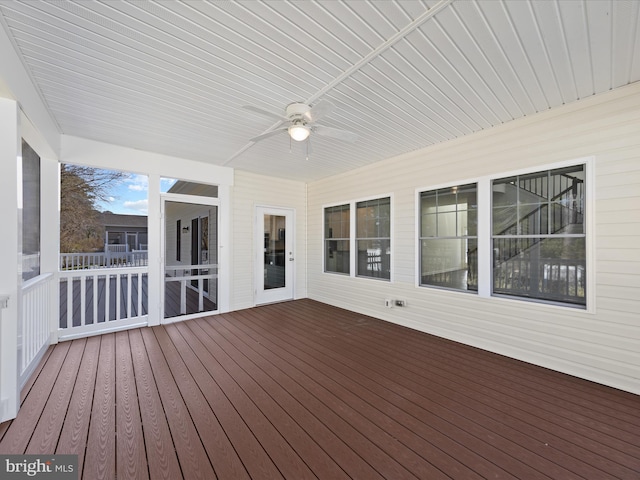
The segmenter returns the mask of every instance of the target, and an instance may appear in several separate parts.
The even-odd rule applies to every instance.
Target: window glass
[[[41,220],[40,197],[41,180],[40,171],[40,158],[37,154],[26,142],[22,140],[22,189],[23,195],[22,202],[23,206],[22,217],[22,279],[25,281],[40,275],[40,230]]]
[[[493,292],[499,294],[586,306],[586,254],[584,220],[585,171],[583,165],[573,167],[551,170],[521,176],[495,180],[492,185],[493,279]]]
[[[391,241],[390,243],[391,219],[390,197],[356,203],[356,236],[357,260],[357,275],[362,276],[390,280]]]
[[[325,208],[324,248],[325,268],[325,272],[350,274],[350,204],[336,206]]]
[[[434,286],[462,290],[477,291],[477,184],[468,184],[423,192],[420,194],[421,218],[420,233],[420,284],[426,286]]]

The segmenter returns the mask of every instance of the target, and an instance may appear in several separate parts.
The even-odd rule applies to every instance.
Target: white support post
[[[19,108],[16,101],[0,97],[0,206],[0,222],[5,228],[4,234],[0,236],[0,273],[0,295],[5,295],[9,297],[6,307],[2,311],[0,319],[0,422],[14,418],[19,408],[20,399],[18,381],[17,347],[18,339],[18,311],[20,283],[19,277],[20,271],[18,264],[19,243],[21,235],[19,200],[22,190],[18,180],[22,175],[18,170],[18,158],[21,154],[21,139],[19,129]]]
[[[150,174],[148,178],[148,246],[147,244],[148,255],[148,325],[153,326],[161,323],[163,293],[165,287],[163,258],[165,254],[161,250],[163,232],[161,218],[160,179],[160,175],[156,174]]]
[[[60,166],[57,160],[46,157],[41,157],[41,239],[47,239],[41,242],[40,246],[41,252],[41,272],[49,272],[53,273],[54,291],[50,298],[51,326],[49,343],[54,344],[58,342],[60,301],[59,288],[59,269],[60,263],[59,256],[60,250],[59,246],[60,228],[60,196],[59,192],[60,186]]]

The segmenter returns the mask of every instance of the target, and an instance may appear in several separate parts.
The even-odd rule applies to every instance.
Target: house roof
[[[640,80],[640,1],[511,0],[441,0],[253,2],[123,2],[41,2],[0,0],[0,23],[60,133],[275,176],[310,181],[346,171],[566,104]],[[350,130],[359,136],[353,144],[313,132],[310,144],[291,142],[284,132],[256,143],[249,139],[284,125],[277,117],[291,101],[316,104],[326,99],[337,107],[319,123],[325,126]],[[247,105],[275,113],[273,118],[242,108]]]
[[[101,223],[106,227],[120,227],[125,228],[130,227],[143,228],[147,228],[147,216],[139,215],[116,214],[111,212],[101,212],[99,216]]]

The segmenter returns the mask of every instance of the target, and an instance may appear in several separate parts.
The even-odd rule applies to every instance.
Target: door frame
[[[296,292],[295,271],[296,246],[295,227],[295,208],[260,205],[256,205],[254,219],[255,234],[254,245],[255,254],[254,259],[254,305],[258,305],[290,300],[294,300]],[[265,290],[264,285],[264,214],[276,215],[285,217],[285,287]]]
[[[221,203],[219,198],[198,196],[193,195],[169,193],[160,193],[161,213],[161,233],[160,237],[161,265],[161,276],[159,284],[160,290],[160,324],[167,324],[179,321],[205,316],[218,314],[228,310],[228,301],[226,297],[228,291],[226,287],[223,290],[220,286],[224,281],[229,282],[226,265],[221,267],[220,263],[223,263],[222,251],[223,245],[220,240],[223,236],[220,231],[224,226],[221,210]],[[218,266],[218,306],[217,310],[177,316],[176,317],[164,318],[165,312],[165,281],[164,277],[165,267],[167,263],[166,254],[166,219],[165,208],[166,202],[171,202],[184,203],[208,206],[214,206],[218,207],[217,222],[218,233],[217,252],[219,261]],[[224,302],[224,311],[221,307],[221,302]],[[223,292],[225,297],[221,297]]]

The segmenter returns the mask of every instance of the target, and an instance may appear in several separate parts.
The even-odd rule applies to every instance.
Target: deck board
[[[87,340],[76,342],[71,345],[63,363],[48,400],[43,410],[30,442],[25,451],[28,454],[44,451],[54,452],[56,448],[75,382],[85,345]]]
[[[101,337],[101,341],[95,385],[94,396],[88,434],[87,445],[91,447],[86,449],[83,471],[83,478],[101,480],[114,479],[116,475],[116,433],[115,410],[116,405],[115,384],[116,371],[115,352],[115,334],[106,334]]]
[[[418,478],[423,479],[608,479],[637,480],[640,476],[640,397],[546,369],[309,300],[303,300],[260,307],[157,327],[137,329],[52,345],[23,390],[23,404],[17,419],[0,425],[0,453],[77,453],[83,480],[124,478],[133,479],[334,479]]]
[[[96,336],[87,339],[74,388],[55,453],[60,454],[78,454],[78,471],[83,472],[84,460],[94,395],[100,348],[102,337]]]
[[[185,479],[216,479],[215,473],[198,434],[192,418],[185,404],[181,393],[168,365],[159,343],[152,329],[145,328],[141,331],[150,360],[152,371],[158,385],[158,389],[168,424],[172,435],[173,441],[181,467],[182,473]]]
[[[135,480],[148,480],[149,478],[142,427],[137,390],[135,382],[129,335],[128,331],[122,331],[115,334],[116,340],[116,429],[118,436],[116,456],[117,460],[117,477]]]
[[[164,416],[163,408],[157,386],[151,368],[140,330],[136,329],[129,332],[129,336],[141,417],[141,421],[144,434],[146,451],[146,459],[154,459],[148,462],[150,479],[159,480],[165,479],[169,480],[182,478],[180,467],[169,428]]]

